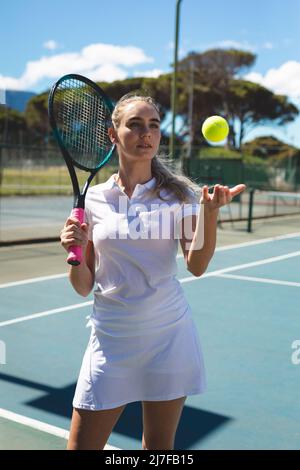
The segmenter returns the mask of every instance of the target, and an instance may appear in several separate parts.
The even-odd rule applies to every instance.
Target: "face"
[[[120,157],[124,156],[129,159],[144,159],[148,160],[153,158],[156,154],[158,150],[161,136],[160,125],[160,119],[159,115],[153,106],[149,103],[141,101],[134,101],[136,102],[129,103],[123,108],[122,112],[120,125],[116,131],[112,131],[111,136],[116,144],[118,151]]]

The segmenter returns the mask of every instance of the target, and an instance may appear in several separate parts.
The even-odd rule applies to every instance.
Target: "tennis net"
[[[253,228],[253,221],[258,220],[262,220],[276,217],[295,216],[300,216],[300,192],[291,192],[269,191],[256,190],[252,189],[250,193],[248,211],[248,232],[251,232]]]

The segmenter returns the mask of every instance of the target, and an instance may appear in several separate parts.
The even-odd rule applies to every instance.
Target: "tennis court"
[[[244,223],[234,229],[228,223],[219,228],[217,250],[207,272],[201,278],[195,278],[185,269],[183,257],[178,255],[178,275],[191,306],[205,355],[208,383],[208,390],[204,395],[188,396],[176,436],[175,449],[300,449],[298,392],[300,383],[300,366],[292,360],[294,342],[299,339],[300,280],[299,275],[300,240],[299,217],[276,218],[248,234],[244,229]],[[0,379],[1,383],[0,449],[65,449],[70,422],[72,399],[81,361],[89,336],[89,329],[85,326],[91,309],[92,297],[82,298],[73,291],[67,280],[64,253],[57,242],[38,245],[4,247],[0,249],[1,267],[1,318],[0,329],[1,351]],[[107,447],[130,450],[141,449],[142,425],[141,402],[135,402],[127,405],[109,440]]]
[[[216,209],[225,198],[218,217],[216,250],[205,274],[196,278],[186,269],[182,251],[177,251],[178,277],[188,300],[201,343],[207,375],[207,392],[187,397],[176,435],[175,450],[299,450],[300,332],[300,101],[299,86],[300,58],[298,45],[300,1],[264,2],[215,1],[212,9],[210,3],[193,0],[167,0],[150,3],[115,1],[113,21],[109,21],[110,9],[102,2],[90,0],[86,9],[78,2],[44,2],[42,10],[29,0],[15,9],[14,2],[3,2],[1,11],[3,42],[0,76],[0,450],[65,450],[71,422],[72,402],[83,357],[91,332],[87,325],[93,304],[93,294],[81,298],[68,281],[66,257],[63,225],[75,204],[79,218],[83,213],[86,182],[92,186],[107,181],[113,173],[119,173],[115,183],[129,195],[133,188],[158,177],[158,188],[171,189],[175,180],[159,166],[159,161],[176,175],[184,175],[201,187],[229,186],[232,198],[216,189],[211,201],[204,190],[207,207]],[[104,449],[142,450],[143,417],[141,401],[128,403]],[[135,288],[141,277],[131,275],[124,263],[128,283],[124,296],[126,305],[131,284]],[[148,246],[135,252],[133,264],[139,262],[139,254],[158,254]],[[81,248],[67,261],[79,264]],[[113,227],[112,217],[103,218],[103,227]],[[211,250],[206,242],[201,262]],[[197,270],[197,255],[189,263]],[[28,25],[34,13],[35,20],[28,34]],[[173,362],[179,367],[176,347]],[[148,272],[151,263],[141,262]],[[127,107],[132,94],[134,107]]]

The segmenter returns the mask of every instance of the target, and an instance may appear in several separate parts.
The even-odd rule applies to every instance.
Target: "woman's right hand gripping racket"
[[[80,223],[84,222],[85,197],[89,186],[97,171],[107,163],[113,154],[115,146],[111,143],[108,133],[108,129],[111,125],[111,114],[113,110],[113,106],[110,100],[100,87],[85,77],[75,74],[69,74],[61,78],[55,83],[50,92],[48,109],[50,123],[68,168],[73,187],[74,197],[73,210],[71,216],[78,219]],[[67,262],[72,265],[79,265],[82,259],[82,250],[80,246],[72,246],[69,250]],[[90,173],[81,192],[75,170],[75,167]]]

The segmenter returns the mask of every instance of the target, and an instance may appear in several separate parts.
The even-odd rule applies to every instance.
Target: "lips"
[[[136,147],[146,149],[148,148],[152,148],[153,147],[149,144],[141,144]]]

